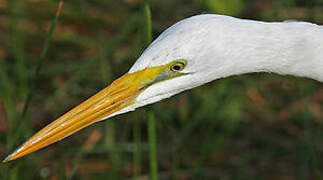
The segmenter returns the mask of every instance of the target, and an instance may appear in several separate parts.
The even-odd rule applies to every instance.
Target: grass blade
[[[144,6],[144,10],[145,26],[145,41],[146,39],[145,43],[145,47],[147,47],[152,41],[152,29],[151,25],[152,27],[151,20],[151,13],[149,5],[149,3],[147,0]]]
[[[153,112],[150,112],[148,118],[148,132],[149,148],[149,152],[150,170],[150,174],[151,180],[158,180],[158,174],[157,155],[157,144],[155,123],[154,114]]]
[[[157,157],[157,153],[156,132],[154,114],[153,112],[149,112],[148,121],[148,135],[149,147],[150,175],[150,179],[153,180],[158,180],[158,172]],[[145,27],[145,40],[146,38],[145,44],[146,48],[152,41],[151,13],[149,5],[149,1],[147,0],[144,5],[144,9]]]
[[[24,118],[26,114],[31,100],[34,93],[35,89],[37,85],[38,78],[39,78],[42,66],[49,48],[50,42],[57,24],[58,18],[61,12],[63,4],[63,0],[60,0],[56,13],[56,15],[52,22],[48,33],[46,37],[42,51],[37,65],[36,69],[34,73],[33,79],[31,83],[32,84],[27,96],[22,113],[22,119]]]

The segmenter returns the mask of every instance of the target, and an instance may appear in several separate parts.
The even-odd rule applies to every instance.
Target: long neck
[[[233,29],[232,36],[228,41],[228,46],[232,47],[229,53],[230,59],[234,59],[234,64],[229,64],[228,69],[224,71],[232,73],[227,75],[239,74],[253,72],[272,72],[285,75],[285,74],[303,77],[307,77],[313,79],[323,82],[323,27],[313,24],[301,22],[275,23],[264,23],[253,21],[241,23]],[[237,37],[233,37],[236,33]]]

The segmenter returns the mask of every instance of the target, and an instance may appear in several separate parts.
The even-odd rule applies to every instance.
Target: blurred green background
[[[156,126],[158,170],[159,179],[282,179],[287,180],[300,179],[322,179],[323,168],[323,85],[313,80],[270,74],[256,73],[223,79],[186,92],[153,105],[96,124],[68,138],[45,149],[8,164],[0,164],[0,179],[97,179],[149,179],[149,165],[147,129],[147,120],[149,112],[153,112]],[[0,0],[0,158],[4,158],[7,154],[44,126],[107,85],[128,70],[145,48],[145,20],[142,0],[69,0],[65,2],[52,38],[48,43],[49,47],[46,55],[43,50],[46,45],[45,41],[55,15],[58,2],[53,0]],[[179,0],[151,0],[150,5],[152,16],[152,30],[154,39],[164,30],[177,21],[190,16],[203,13],[218,13],[265,21],[279,21],[287,19],[303,20],[323,24],[323,0]],[[21,115],[27,98],[32,91],[31,101],[25,115]],[[35,78],[34,73],[40,59],[44,60],[39,75]],[[44,59],[40,58],[42,52]],[[37,82],[33,88],[33,82]]]

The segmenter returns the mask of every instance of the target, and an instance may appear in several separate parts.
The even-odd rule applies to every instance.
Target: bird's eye
[[[174,62],[170,67],[170,70],[174,72],[182,71],[185,67],[186,63],[186,61],[178,61]]]

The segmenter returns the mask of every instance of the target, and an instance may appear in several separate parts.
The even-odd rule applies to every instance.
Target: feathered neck
[[[230,37],[228,37],[226,46],[230,48],[226,55],[231,61],[224,63],[222,67],[223,77],[239,74],[254,72],[272,72],[284,75],[291,75],[310,78],[323,82],[323,27],[318,25],[304,22],[293,22],[271,23],[266,23],[257,21],[243,20],[239,20],[235,22],[239,24],[231,23],[232,27],[230,30]]]

